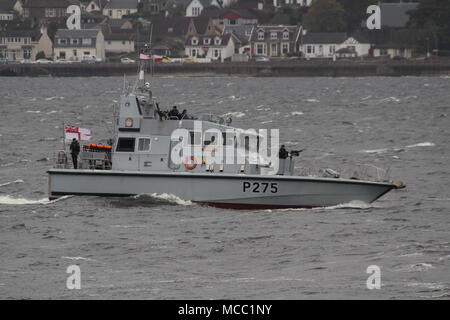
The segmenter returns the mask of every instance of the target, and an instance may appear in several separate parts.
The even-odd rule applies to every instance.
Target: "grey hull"
[[[357,200],[367,203],[371,203],[395,187],[391,184],[354,180],[283,176],[244,175],[177,173],[150,173],[108,170],[86,170],[52,169],[49,172],[49,198],[55,198],[66,195],[126,196],[144,194],[173,194],[182,199],[209,205],[228,208],[288,208],[301,207],[305,208],[331,206]]]

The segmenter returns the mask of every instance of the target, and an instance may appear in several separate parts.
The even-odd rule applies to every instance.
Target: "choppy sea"
[[[205,112],[233,116],[233,126],[245,128],[279,128],[282,140],[289,149],[306,149],[297,160],[296,171],[301,174],[310,174],[324,168],[350,173],[363,165],[387,170],[392,179],[405,181],[407,188],[394,190],[373,204],[352,203],[320,209],[239,211],[202,207],[170,195],[144,195],[127,198],[65,197],[56,201],[48,201],[46,171],[51,165],[52,153],[61,146],[62,122],[93,129],[94,139],[109,137],[112,119],[112,105],[122,91],[123,77],[95,78],[0,78],[0,299],[117,299],[201,299],[245,298],[251,299],[449,299],[450,290],[450,77],[348,78],[213,78],[161,77],[152,79],[153,91],[163,108],[175,105],[190,112]],[[69,290],[66,286],[69,265],[78,265],[81,271],[81,290]],[[381,272],[381,289],[368,290],[366,283],[368,278],[367,267],[377,265]]]

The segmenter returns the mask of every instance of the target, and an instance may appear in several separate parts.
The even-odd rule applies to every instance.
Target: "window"
[[[256,49],[256,53],[259,55],[263,55],[264,53],[264,45],[262,44],[257,44]]]
[[[264,32],[263,31],[259,31],[258,34],[258,40],[264,40]]]
[[[73,50],[73,56],[75,56],[76,58],[77,54],[77,50]]]
[[[130,10],[125,11],[127,12],[127,15],[130,15]]]
[[[150,138],[139,138],[138,143],[138,151],[149,151],[150,149]]]
[[[215,37],[215,45],[220,45],[221,43],[221,39],[217,37],[216,39]]]
[[[135,138],[119,138],[118,141],[116,151],[119,152],[134,152],[135,148]]]
[[[284,31],[283,34],[283,40],[289,40],[289,32],[288,31]]]
[[[214,57],[216,57],[216,58],[220,56],[220,50],[218,49],[214,49]]]
[[[315,47],[310,45],[308,45],[307,48],[307,53],[311,53],[309,54],[314,53],[315,53]]]
[[[111,45],[111,41],[107,41],[108,45]]]
[[[56,17],[56,9],[54,8],[46,8],[45,11],[45,17]]]
[[[31,49],[24,49],[23,52],[23,58],[26,59],[30,59],[31,57]]]
[[[109,9],[108,14],[111,18],[113,14],[113,12],[114,11],[110,10]]]
[[[24,7],[23,12],[24,17],[29,17],[29,8],[25,8]]]
[[[335,47],[336,46],[332,45],[330,47],[330,53],[333,54],[335,53]]]
[[[91,38],[83,38],[82,40],[82,44],[85,45],[91,45],[92,41],[91,42]]]
[[[204,38],[204,43],[205,45],[209,45],[210,43],[210,38]]]
[[[78,45],[79,44],[79,40],[77,39],[71,39],[71,43],[74,45]]]
[[[192,16],[199,16],[200,14],[200,7],[193,7],[192,10]]]
[[[230,19],[229,22],[230,25],[236,25],[237,24],[235,19]]]
[[[276,40],[277,38],[277,33],[275,32],[271,32],[271,37],[270,35],[271,40]]]
[[[117,13],[118,18],[122,18],[122,10],[118,10]]]
[[[94,10],[95,9],[95,5],[93,4],[91,4],[91,10]]]
[[[62,59],[66,59],[66,52],[65,51],[61,51],[59,54],[59,58]]]
[[[196,38],[192,38],[191,42],[193,46],[194,45],[197,45],[198,43],[198,39]]]
[[[88,51],[83,52],[84,55],[88,55],[92,54]]]
[[[289,44],[287,43],[283,43],[282,46],[282,53],[285,54],[289,53]]]

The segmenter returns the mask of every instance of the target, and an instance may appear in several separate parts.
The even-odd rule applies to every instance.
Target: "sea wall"
[[[320,61],[299,61],[291,60],[289,61],[254,62],[204,63],[158,63],[153,66],[147,66],[147,72],[154,70],[154,75],[195,76],[243,76],[266,77],[313,77],[317,76],[332,77],[390,76],[414,76],[437,75],[450,75],[450,60],[428,61],[379,61],[371,62],[349,61],[326,62]],[[106,63],[90,64],[75,63],[70,64],[50,64],[0,64],[0,76],[27,76],[34,77],[43,76],[66,77],[113,76],[131,75],[136,73],[137,69],[135,64]]]

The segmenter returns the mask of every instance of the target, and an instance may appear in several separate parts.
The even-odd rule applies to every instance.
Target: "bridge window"
[[[150,138],[140,138],[138,142],[138,151],[149,151],[150,149]]]
[[[118,152],[134,152],[135,148],[135,138],[119,138],[116,150]]]

